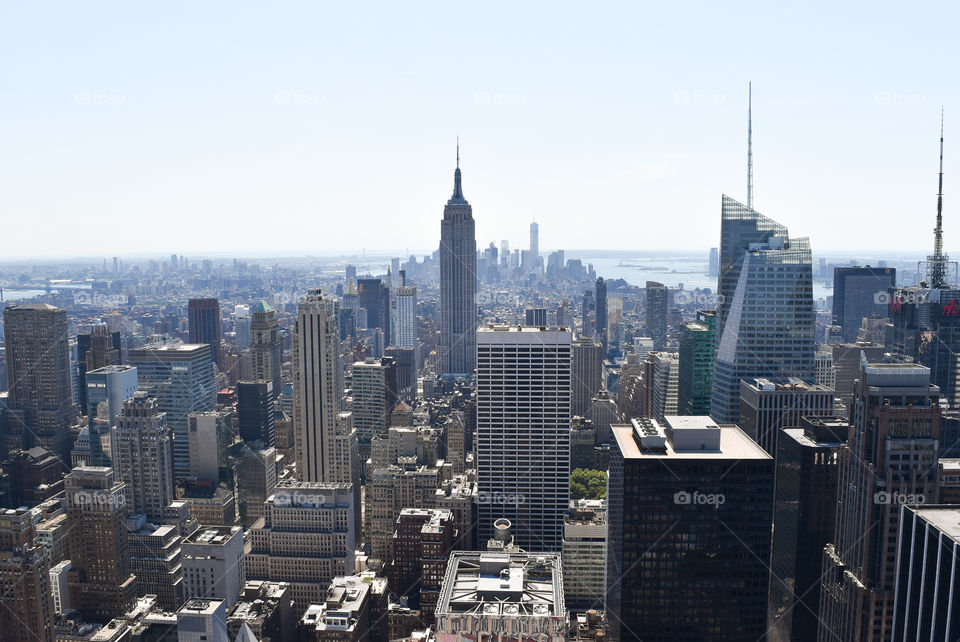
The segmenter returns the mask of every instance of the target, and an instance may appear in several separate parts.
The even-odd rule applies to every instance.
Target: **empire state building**
[[[440,360],[441,374],[455,374],[472,375],[476,361],[476,312],[475,305],[476,283],[476,254],[475,223],[470,205],[463,196],[458,146],[453,194],[446,204],[441,226],[440,263],[441,296],[440,301]]]

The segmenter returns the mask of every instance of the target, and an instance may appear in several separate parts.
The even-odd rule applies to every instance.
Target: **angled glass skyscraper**
[[[458,151],[453,194],[446,204],[441,226],[440,261],[440,365],[443,374],[473,374],[476,362],[476,315],[475,302],[476,280],[476,252],[475,225],[470,204],[465,200],[462,190]]]
[[[812,296],[812,258],[808,238],[791,239],[785,227],[724,195],[722,211],[720,297],[717,324],[718,348],[714,372],[711,414],[718,423],[736,423],[739,419],[740,379],[753,377],[788,376],[811,378],[815,375],[815,315]]]
[[[729,306],[738,282],[740,269],[745,253],[752,243],[761,243],[776,235],[786,236],[788,231],[785,227],[727,196],[723,194],[721,211],[722,219],[721,228],[720,271],[718,285],[718,303],[716,333],[717,338],[722,336]]]

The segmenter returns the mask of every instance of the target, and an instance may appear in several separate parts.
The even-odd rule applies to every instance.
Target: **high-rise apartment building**
[[[0,629],[3,639],[13,642],[53,642],[55,638],[54,631],[54,605],[51,587],[51,572],[47,553],[42,543],[38,541],[31,511],[22,509],[0,510],[0,593],[2,600],[0,611]]]
[[[282,351],[278,323],[275,310],[265,301],[261,301],[252,309],[250,326],[251,336],[250,350],[251,368],[251,380],[267,380],[272,382],[274,391],[282,390]]]
[[[249,348],[252,338],[250,309],[248,305],[242,304],[237,304],[234,309],[234,330],[237,347],[241,350],[245,350]]]
[[[442,374],[472,375],[476,364],[476,337],[477,319],[475,299],[476,287],[476,253],[475,222],[472,215],[472,208],[463,195],[458,149],[453,194],[446,204],[441,225],[440,258],[440,316],[439,365]]]
[[[588,417],[592,400],[601,391],[604,353],[603,348],[599,343],[595,343],[591,337],[582,336],[572,343],[572,377],[571,416]]]
[[[77,417],[73,396],[66,311],[48,304],[22,304],[6,307],[3,312],[7,370],[9,385],[5,423],[4,450],[8,452],[20,448],[29,449],[35,445],[43,447],[66,462],[70,461],[71,434],[70,429]]]
[[[394,334],[392,344],[399,347],[418,348],[417,333],[417,287],[402,285],[396,288],[393,304],[394,318],[392,325]]]
[[[334,577],[353,573],[355,566],[356,527],[354,502],[355,492],[351,485],[316,482],[284,482],[276,487],[264,505],[264,516],[251,527],[245,551],[246,577],[255,580],[281,578],[290,584],[293,598],[297,605],[323,601],[328,586]]]
[[[173,435],[174,472],[178,480],[189,477],[189,460],[187,416],[192,412],[214,410],[217,390],[210,344],[186,344],[171,340],[154,342],[129,351],[129,363],[137,368],[140,389],[147,392],[156,399],[159,410],[166,414],[166,422]]]
[[[371,440],[375,437],[386,437],[389,426],[390,413],[397,401],[397,368],[395,362],[389,356],[377,359],[369,358],[362,362],[353,363],[352,373],[353,423],[357,438],[360,460],[364,462],[369,458]]]
[[[215,364],[220,365],[220,349],[221,325],[219,300],[215,298],[195,298],[189,300],[188,309],[189,342],[193,344],[209,344],[211,348],[211,355]]]
[[[864,358],[855,391],[850,423],[852,427],[846,445],[841,449],[835,535],[824,551],[818,640],[860,640],[874,642],[891,639],[893,631],[897,543],[902,505],[935,504],[938,500],[937,467],[941,417],[938,388],[931,384],[930,369],[919,364],[869,364]]]
[[[184,602],[182,569],[181,546],[183,539],[176,524],[156,524],[148,520],[144,514],[129,516],[126,523],[127,529],[127,537],[131,562],[131,571],[137,578],[137,595],[156,595],[158,605],[165,610],[171,612],[176,611]]]
[[[661,421],[667,416],[678,414],[679,394],[679,357],[677,353],[659,352],[654,352],[649,355],[653,362],[652,376],[651,416]]]
[[[512,521],[517,544],[526,550],[559,550],[562,537],[563,517],[568,507],[572,332],[568,329],[515,326],[486,326],[477,331],[477,459],[480,502],[478,517],[481,542],[491,538],[494,520],[503,517]]]
[[[357,444],[351,413],[340,411],[344,391],[337,320],[337,305],[333,299],[323,296],[319,290],[312,290],[299,303],[293,339],[294,383],[294,425],[297,472],[302,481],[352,484],[358,480]]]
[[[645,317],[646,321],[645,325],[647,333],[654,341],[654,349],[663,351],[666,347],[668,326],[667,315],[669,296],[668,288],[664,284],[653,281],[647,281],[645,289],[646,298]]]
[[[65,501],[68,526],[72,532],[68,540],[71,569],[68,575],[71,606],[82,614],[86,620],[105,623],[111,619],[123,615],[130,607],[136,597],[136,578],[131,571],[130,557],[125,520],[130,511],[126,485],[116,478],[112,469],[104,467],[82,467],[75,467],[65,479]]]
[[[745,640],[763,639],[767,629],[768,570],[775,461],[736,426],[718,426],[708,417],[671,416],[663,424],[651,419],[634,419],[632,425],[614,426],[609,465],[608,492],[608,547],[606,613],[609,640],[625,640],[676,641],[716,639]]]
[[[710,415],[710,409],[715,351],[715,330],[716,314],[712,311],[697,311],[696,321],[684,323],[680,326],[679,335],[678,414],[685,415]]]
[[[896,268],[864,267],[838,267],[834,268],[832,317],[834,325],[841,325],[843,342],[848,343],[856,342],[863,318],[878,316],[886,318],[891,289],[896,285]]]
[[[563,580],[565,603],[569,608],[586,609],[603,609],[603,596],[606,591],[605,578],[607,543],[606,500],[571,500],[569,510],[565,517],[562,550]]]
[[[232,414],[227,411],[213,410],[188,414],[189,476],[191,480],[216,487],[220,480],[228,478],[228,450],[233,441]]]
[[[739,418],[740,380],[753,377],[791,376],[814,378],[815,318],[812,294],[812,259],[808,239],[790,239],[786,228],[724,196],[722,235],[720,291],[721,296],[717,325],[718,349],[713,378],[711,416],[720,423],[735,423]]]
[[[137,392],[133,397],[125,402],[118,418],[114,439],[113,461],[117,479],[126,485],[126,498],[130,513],[147,515],[151,519],[161,519],[165,508],[175,500],[172,441],[165,413],[161,411],[156,400],[144,392]]]
[[[389,572],[391,590],[402,596],[407,596],[410,608],[420,608],[423,621],[432,625],[438,596],[449,556],[456,540],[455,523],[452,512],[444,509],[404,508],[396,519],[393,541],[394,552]]]

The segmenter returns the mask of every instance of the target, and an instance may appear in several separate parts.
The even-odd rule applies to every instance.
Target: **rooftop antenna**
[[[748,209],[753,210],[753,180],[752,157],[752,82],[748,82],[748,162],[747,167],[748,171],[747,184],[747,205]]]
[[[458,170],[459,168],[460,157],[459,152],[459,134],[457,133],[456,154],[456,166]]]
[[[943,108],[941,114],[941,120],[938,194],[936,227],[934,231],[935,235],[934,254],[929,258],[930,264],[930,288],[942,288],[946,286],[946,266],[948,259],[943,253],[942,226],[942,208],[943,196],[942,192],[943,178]]]

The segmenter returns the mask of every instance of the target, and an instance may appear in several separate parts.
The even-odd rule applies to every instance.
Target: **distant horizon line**
[[[192,261],[208,259],[223,261],[231,259],[310,259],[314,258],[335,259],[358,259],[362,260],[399,258],[404,262],[414,255],[418,260],[425,256],[432,255],[435,250],[411,252],[408,248],[403,253],[387,250],[361,251],[352,253],[335,250],[311,251],[297,251],[266,253],[256,251],[171,253],[143,252],[89,256],[73,255],[7,256],[0,264],[5,265],[29,261],[100,262],[105,261],[110,262],[114,259],[157,260],[167,263],[173,254]],[[653,250],[619,249],[563,248],[540,251],[539,256],[544,257],[556,251],[562,251],[570,258],[615,258],[681,256],[703,256],[706,261],[712,248],[676,248]],[[884,256],[903,260],[914,257],[924,261],[930,250],[892,250],[878,249],[864,250],[863,249],[812,251],[813,256],[845,258],[880,258]],[[515,248],[524,251],[528,248]]]

